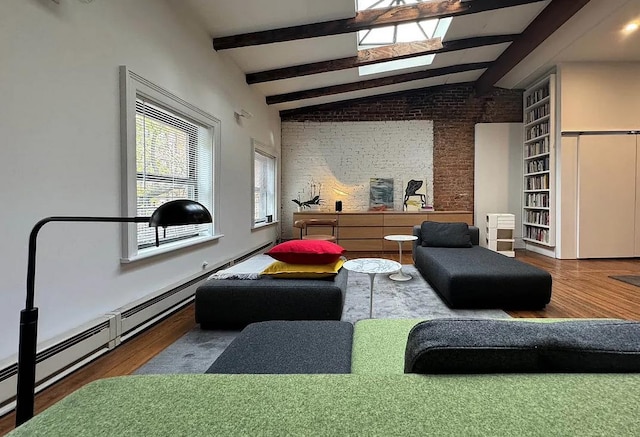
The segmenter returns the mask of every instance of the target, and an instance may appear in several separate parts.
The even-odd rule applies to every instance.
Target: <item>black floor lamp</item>
[[[150,217],[50,217],[40,220],[32,229],[29,240],[28,257],[27,286],[26,304],[20,315],[16,410],[16,427],[33,417],[34,410],[36,359],[38,308],[34,307],[35,287],[36,241],[39,230],[48,222],[106,222],[129,223],[149,223],[149,227],[155,227],[157,247],[159,244],[158,227],[163,227],[194,224],[211,223],[212,219],[210,212],[200,203],[184,199],[168,201],[156,209]]]

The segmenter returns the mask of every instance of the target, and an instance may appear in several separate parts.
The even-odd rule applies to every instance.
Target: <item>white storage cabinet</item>
[[[486,215],[486,247],[491,250],[495,251],[509,257],[515,257],[514,245],[515,243],[514,235],[515,225],[515,218],[514,214],[491,213]]]

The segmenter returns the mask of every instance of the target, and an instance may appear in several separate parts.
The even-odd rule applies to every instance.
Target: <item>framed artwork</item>
[[[416,177],[417,178],[405,178],[406,186],[404,190],[403,210],[410,211],[414,211],[427,208],[427,189],[426,182],[424,179]]]
[[[394,178],[370,178],[370,188],[369,205],[370,209],[379,209],[384,206],[384,209],[394,209]]]

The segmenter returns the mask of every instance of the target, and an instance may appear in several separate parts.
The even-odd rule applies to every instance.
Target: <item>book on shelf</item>
[[[536,141],[525,145],[526,156],[524,157],[526,158],[546,153],[549,153],[550,149],[549,140],[548,136]]]
[[[549,189],[549,174],[541,174],[543,175],[529,176],[526,177],[526,190],[532,190]]]
[[[545,243],[549,243],[549,232],[547,229],[543,229],[530,226],[525,226],[525,233],[524,237],[529,239],[534,240]]]
[[[539,137],[545,135],[549,133],[549,122],[545,121],[530,127],[526,130],[527,136],[527,140]]]
[[[526,211],[524,220],[528,223],[536,225],[540,225],[547,226],[549,225],[549,212],[547,211],[528,210]]]
[[[546,83],[544,86],[535,90],[530,94],[526,98],[526,106],[528,107],[535,104],[549,96],[549,87]]]
[[[549,157],[545,157],[543,158],[534,160],[527,162],[527,166],[526,171],[528,173],[533,173],[545,171],[549,171]]]
[[[550,111],[550,107],[549,103],[545,103],[547,104],[542,105],[531,110],[526,112],[525,117],[525,123],[530,123],[549,115]]]
[[[549,193],[530,193],[526,195],[525,207],[549,207]]]

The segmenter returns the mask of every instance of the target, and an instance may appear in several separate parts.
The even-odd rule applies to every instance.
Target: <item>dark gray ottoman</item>
[[[205,373],[246,374],[312,374],[351,373],[351,356],[353,333],[353,325],[347,322],[333,321],[271,321],[251,324],[244,329],[224,351]]]
[[[273,320],[341,320],[347,284],[347,270],[341,269],[334,279],[276,279],[268,277],[255,280],[211,279],[199,286],[195,295],[195,319],[202,329],[231,328],[243,327],[254,322]]]
[[[540,310],[550,301],[552,285],[551,275],[543,270],[478,246],[460,249],[454,248],[426,247],[420,248],[416,257],[416,267],[451,308],[492,308]]]
[[[547,271],[487,249],[478,245],[479,231],[477,227],[469,227],[472,247],[426,247],[421,245],[422,238],[420,226],[414,226],[413,233],[419,239],[414,241],[413,256],[415,266],[450,308],[495,308],[525,310],[540,310],[550,301],[552,290],[552,277]]]

